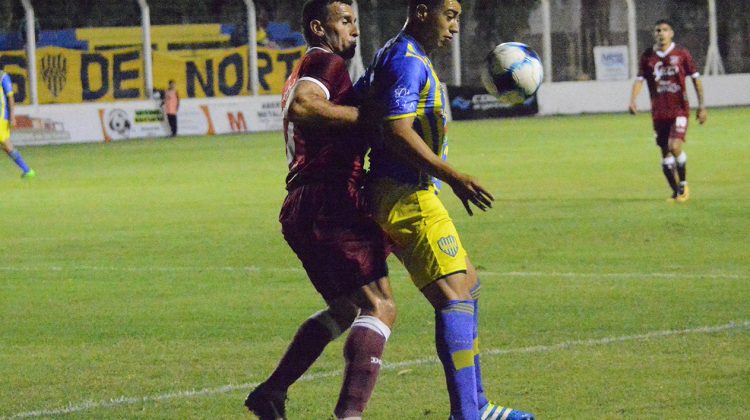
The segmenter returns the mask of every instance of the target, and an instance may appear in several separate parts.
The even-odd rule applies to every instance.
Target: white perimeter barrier
[[[557,82],[543,85],[540,89],[538,94],[539,114],[544,115],[593,113],[610,112],[627,112],[629,104],[633,80],[625,81],[595,81],[573,82]],[[711,107],[727,106],[750,105],[750,74],[734,74],[718,76],[701,76],[704,88],[706,106]],[[650,100],[645,80],[637,102],[638,108],[643,111],[650,111]],[[686,81],[691,107],[697,106],[697,99],[691,78]]]
[[[169,128],[157,101],[135,101],[131,102],[84,104],[26,106],[17,106],[17,127],[10,132],[13,143],[17,145],[34,145],[114,141],[135,138],[163,137],[168,135]],[[182,99],[178,117],[178,135],[208,135],[282,130],[282,117],[279,94],[269,96],[208,99]],[[540,115],[571,114],[611,112],[627,112],[633,81],[586,81],[582,82],[559,82],[543,85],[538,94]],[[708,107],[750,105],[750,73],[702,77]],[[650,101],[645,82],[642,91],[638,98],[638,108],[646,113],[650,108]],[[688,86],[689,98],[693,107],[698,103],[692,86]]]
[[[129,102],[110,103],[26,106],[19,106],[16,111],[17,123],[11,134],[11,140],[16,145],[34,145],[114,141],[135,138],[166,137],[170,131],[158,101],[127,101]],[[282,118],[279,95],[209,99],[185,99],[181,101],[178,117],[178,135],[208,135],[282,130]]]

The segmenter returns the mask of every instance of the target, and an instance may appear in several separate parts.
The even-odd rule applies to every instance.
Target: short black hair
[[[668,25],[672,30],[674,30],[674,26],[670,20],[666,19],[660,19],[655,22],[654,27],[664,24]]]
[[[318,20],[321,22],[325,22],[328,17],[328,5],[335,3],[341,3],[349,5],[352,5],[352,0],[307,0],[303,6],[301,26],[302,25],[304,37],[308,44],[312,44],[315,40],[315,36],[310,29],[310,23],[314,20]]]
[[[411,15],[416,9],[417,5],[421,4],[425,4],[430,10],[443,6],[445,0],[409,0],[409,7],[408,11]],[[461,3],[461,0],[455,0],[459,3]]]

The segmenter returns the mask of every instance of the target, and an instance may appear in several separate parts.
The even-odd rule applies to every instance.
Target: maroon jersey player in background
[[[358,108],[351,106],[353,91],[345,60],[353,57],[358,33],[351,0],[308,0],[303,7],[304,34],[310,48],[289,77],[282,95],[286,147],[289,171],[286,181],[287,196],[281,209],[280,220],[284,237],[301,262],[310,280],[327,304],[327,308],[313,315],[302,323],[274,372],[248,396],[244,405],[263,420],[285,419],[285,401],[288,388],[311,366],[329,342],[351,327],[344,348],[345,367],[343,383],[334,412],[337,418],[361,418],[377,379],[383,351],[395,319],[395,309],[388,279],[384,235],[376,223],[358,209],[357,198],[363,172],[362,165],[367,148],[362,136],[356,134],[361,118]]]
[[[692,57],[688,50],[675,44],[673,40],[674,34],[673,26],[668,20],[660,20],[655,23],[655,45],[644,52],[641,57],[638,76],[633,85],[629,109],[631,114],[637,114],[636,99],[641,90],[643,81],[647,82],[651,100],[653,125],[657,143],[662,153],[662,170],[673,192],[670,199],[679,202],[687,201],[689,197],[689,190],[686,178],[686,169],[687,155],[682,149],[685,142],[690,110],[685,80],[689,75],[692,79],[698,98],[697,120],[703,125],[708,117],[704,104],[703,86]]]

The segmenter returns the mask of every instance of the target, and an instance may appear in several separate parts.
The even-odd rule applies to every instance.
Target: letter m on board
[[[246,120],[242,111],[236,113],[228,112],[227,115],[230,127],[233,132],[244,132],[248,130]]]

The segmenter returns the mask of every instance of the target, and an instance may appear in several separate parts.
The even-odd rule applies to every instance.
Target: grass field
[[[684,204],[670,204],[647,114],[515,119],[451,124],[451,162],[478,177],[498,198],[492,211],[469,218],[449,191],[442,196],[483,279],[480,327],[485,383],[494,401],[535,412],[539,419],[750,419],[750,191],[750,108],[710,110],[706,127],[691,123],[687,148],[692,199]],[[271,371],[299,323],[323,305],[280,235],[276,214],[284,194],[285,156],[280,133],[30,148],[22,152],[39,176],[23,182],[9,159],[0,165],[0,419],[25,417],[199,419],[246,418],[241,404],[248,391]],[[385,365],[367,413],[369,419],[446,419],[449,406],[441,369],[434,356],[432,312],[395,261],[391,262],[394,290],[401,312],[384,357]],[[305,378],[291,389],[288,411],[292,419],[326,419],[331,414],[340,383],[342,339],[331,345]]]

